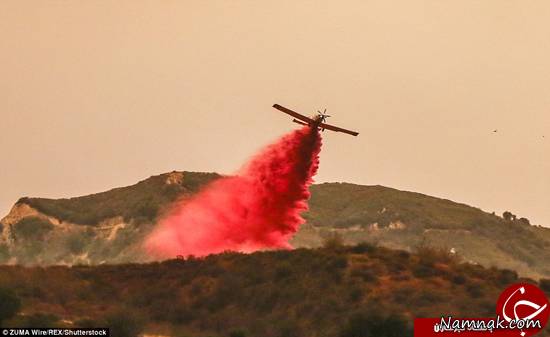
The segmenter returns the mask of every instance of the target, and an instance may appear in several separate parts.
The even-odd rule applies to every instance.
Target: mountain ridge
[[[550,229],[530,225],[527,219],[507,214],[506,219],[468,205],[415,192],[404,191],[379,185],[368,186],[348,183],[322,183],[311,186],[310,210],[304,214],[306,222],[291,240],[294,247],[318,248],[327,237],[339,236],[348,244],[367,242],[398,249],[413,250],[418,246],[427,245],[455,252],[467,261],[484,265],[512,269],[525,276],[537,278],[550,276],[550,266],[544,262],[550,260]],[[59,199],[33,198],[21,198],[0,222],[0,263],[45,264],[88,264],[138,262],[147,262],[152,259],[143,252],[140,242],[153,228],[155,221],[169,210],[174,201],[191,197],[205,185],[222,176],[216,173],[188,172],[172,172],[149,177],[133,185],[79,197]]]

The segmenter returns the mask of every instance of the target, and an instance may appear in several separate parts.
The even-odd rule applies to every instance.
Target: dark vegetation
[[[21,305],[21,301],[20,300],[11,289],[4,288],[0,288],[0,328],[4,321],[11,318],[15,316],[20,309]]]
[[[378,247],[365,243],[350,247],[341,245],[335,240],[327,240],[325,248],[262,252],[250,254],[226,253],[199,259],[171,260],[158,263],[67,267],[36,267],[0,266],[0,287],[10,289],[22,303],[21,314],[8,319],[14,312],[9,310],[3,325],[23,326],[32,319],[46,325],[69,326],[110,326],[118,337],[135,336],[141,331],[173,336],[236,337],[258,336],[265,337],[298,337],[302,336],[369,337],[412,336],[412,321],[414,317],[436,317],[446,314],[465,317],[481,317],[494,314],[496,301],[501,291],[510,283],[521,281],[536,283],[532,280],[522,280],[512,271],[461,263],[455,255],[428,247],[422,247],[415,253]],[[549,280],[541,281],[541,287],[547,289]]]
[[[13,228],[13,235],[16,240],[42,240],[54,227],[50,222],[41,218],[37,217],[27,217],[20,220]]]

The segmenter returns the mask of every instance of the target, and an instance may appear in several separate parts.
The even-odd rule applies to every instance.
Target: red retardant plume
[[[300,214],[308,208],[307,203],[310,194],[308,189],[318,168],[321,137],[318,129],[305,126],[286,135],[264,149],[249,161],[237,175],[221,178],[208,185],[194,197],[179,202],[174,208],[157,226],[145,241],[146,249],[152,254],[159,257],[174,257],[178,255],[187,255],[201,256],[228,251],[251,252],[264,249],[292,248],[288,241],[304,221]]]

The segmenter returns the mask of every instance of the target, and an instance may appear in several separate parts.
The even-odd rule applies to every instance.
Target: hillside
[[[342,183],[327,183],[311,186],[310,210],[305,216],[307,222],[291,241],[295,247],[318,247],[325,238],[335,235],[341,236],[346,243],[368,242],[383,246],[411,251],[419,245],[434,246],[455,252],[466,261],[515,270],[522,275],[535,278],[550,276],[550,229],[530,225],[528,220],[510,215],[506,219],[466,205],[417,193],[407,192],[381,186],[365,186]],[[220,177],[214,173],[173,172],[151,177],[135,185],[86,196],[67,199],[21,198],[0,224],[0,263],[47,264],[84,264],[145,262],[150,259],[142,253],[140,242],[151,229],[157,217],[163,214],[176,199],[190,197],[209,181]]]
[[[520,281],[535,282],[518,278],[516,273],[508,270],[489,269],[466,263],[459,263],[454,255],[427,248],[411,253],[363,244],[352,247],[341,247],[336,240],[329,241],[324,248],[263,252],[249,254],[227,253],[200,259],[175,260],[145,264],[127,264],[103,266],[47,267],[0,266],[0,288],[11,288],[22,304],[20,314],[4,322],[5,326],[109,326],[116,337],[135,336],[139,331],[173,337],[193,336],[228,337],[242,336],[283,337],[353,337],[366,330],[374,337],[411,337],[412,320],[416,317],[438,317],[443,314],[451,314],[456,317],[482,317],[495,315],[496,298],[508,284]],[[546,280],[540,286],[549,291],[550,285]]]
[[[208,182],[221,176],[211,173],[172,172],[170,173],[151,177],[132,186],[117,188],[104,192],[80,197],[65,199],[22,198],[16,203],[28,205],[42,213],[56,218],[61,221],[85,225],[96,225],[107,219],[119,216],[125,221],[150,222],[156,218],[162,208],[179,197],[190,195],[195,193]]]
[[[470,206],[417,193],[401,191],[381,186],[365,186],[346,184],[331,183],[311,186],[310,212],[306,216],[310,231],[322,236],[329,232],[338,232],[343,236],[346,242],[353,243],[364,241],[373,242],[390,247],[410,250],[419,245],[425,245],[453,250],[466,260],[488,266],[496,266],[516,270],[521,274],[533,277],[550,276],[550,229],[538,226],[531,226],[526,218],[517,219],[511,213],[507,219]],[[301,235],[306,233],[307,226]]]

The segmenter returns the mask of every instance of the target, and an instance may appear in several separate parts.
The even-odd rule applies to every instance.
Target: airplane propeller
[[[326,109],[327,111],[326,107],[322,113],[320,110],[317,111],[321,118],[323,122],[327,119],[325,118],[331,117],[331,116],[326,114]]]

